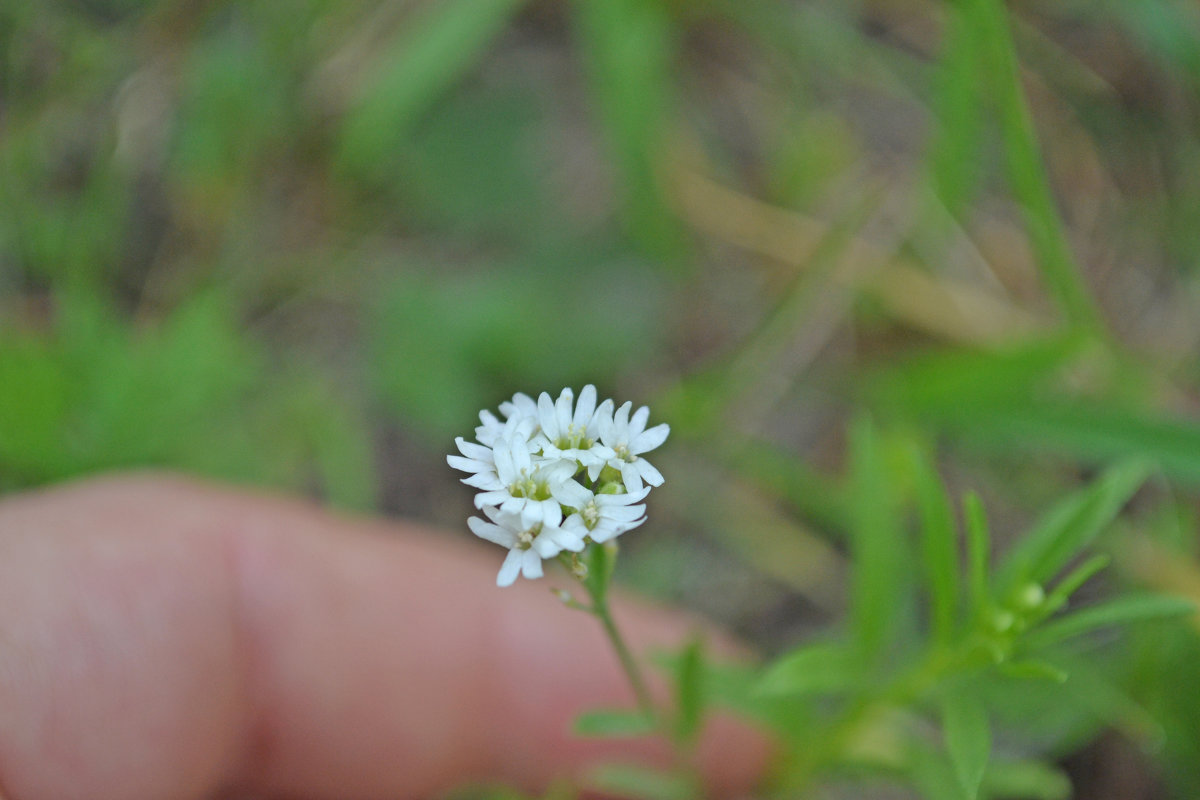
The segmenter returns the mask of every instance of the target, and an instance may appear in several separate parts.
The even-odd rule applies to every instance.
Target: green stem
[[[636,697],[640,710],[652,719],[657,719],[655,708],[640,668],[616,625],[605,598],[593,596],[593,612],[600,620],[616,652]]]

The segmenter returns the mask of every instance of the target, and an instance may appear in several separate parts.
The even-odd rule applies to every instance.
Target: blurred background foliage
[[[675,430],[660,466],[669,479],[620,572],[641,590],[704,610],[776,653],[843,619],[854,551],[846,539],[871,503],[902,509],[916,494],[910,453],[928,453],[954,496],[974,488],[988,505],[999,551],[1037,514],[1117,458],[1147,457],[1158,471],[1102,541],[1115,566],[1083,594],[1134,585],[1200,598],[1196,527],[1200,458],[1200,9],[1185,0],[957,0],[514,0],[225,2],[0,0],[0,490],[13,491],[113,468],[166,467],[248,484],[290,488],[342,508],[402,514],[462,531],[470,496],[443,462],[454,435],[470,431],[478,411],[512,395],[596,382],[603,394],[645,402]],[[1003,705],[1029,737],[995,735],[1002,752],[1056,758],[1081,798],[1200,796],[1200,644],[1191,618],[1115,637],[1066,684]],[[868,416],[878,429],[881,478],[865,484],[843,466],[851,420]],[[1008,772],[1010,796],[1064,796],[1064,777]],[[879,536],[904,536],[905,518],[881,513]],[[895,797],[884,770],[858,785]],[[846,796],[836,776],[820,796]]]

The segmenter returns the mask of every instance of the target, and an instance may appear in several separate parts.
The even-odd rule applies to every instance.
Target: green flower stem
[[[659,726],[662,722],[655,707],[641,669],[624,639],[612,615],[608,600],[608,591],[616,555],[615,547],[592,544],[582,560],[578,554],[560,554],[559,560],[580,582],[590,597],[590,606],[563,596],[564,602],[570,607],[588,612],[600,620],[634,692],[639,709]]]
[[[640,710],[649,717],[657,721],[657,713],[645,681],[642,672],[615,623],[605,597],[597,597],[593,594],[593,603],[592,612],[601,622],[611,642],[635,694]]]

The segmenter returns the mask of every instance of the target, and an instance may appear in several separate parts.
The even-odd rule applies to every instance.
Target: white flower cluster
[[[467,524],[476,535],[510,549],[498,575],[497,585],[510,586],[519,574],[531,579],[542,576],[542,559],[557,557],[562,551],[581,552],[589,542],[605,542],[645,522],[645,505],[641,503],[652,487],[662,485],[662,474],[641,456],[662,444],[670,432],[667,424],[646,428],[650,410],[643,406],[634,413],[628,401],[618,408],[608,399],[598,404],[595,386],[587,385],[576,399],[571,388],[564,389],[555,401],[545,392],[536,401],[521,392],[498,408],[503,419],[486,410],[480,412],[481,425],[475,429],[477,444],[458,437],[455,442],[462,455],[448,455],[449,466],[471,474],[462,481],[480,490],[474,501],[486,518],[471,517]]]

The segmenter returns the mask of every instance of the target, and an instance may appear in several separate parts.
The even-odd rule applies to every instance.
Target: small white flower
[[[576,524],[561,526],[544,522],[538,522],[531,525],[525,524],[519,515],[485,507],[483,511],[490,521],[474,517],[468,518],[468,527],[479,537],[506,547],[509,552],[497,576],[497,586],[510,586],[521,573],[528,579],[540,578],[543,574],[542,559],[553,558],[563,551],[580,552],[585,546],[584,540]]]
[[[477,480],[473,484],[482,490],[475,498],[476,507],[494,506],[507,513],[519,514],[527,527],[539,521],[557,525],[562,519],[561,506],[578,497],[583,487],[572,479],[576,469],[575,463],[558,460],[535,460],[528,443],[517,438],[497,442],[492,451],[495,467],[495,473],[481,472],[463,481]]]
[[[521,392],[499,406],[500,417],[486,410],[480,412],[475,443],[456,437],[457,455],[446,456],[449,466],[469,474],[462,481],[478,489],[474,502],[487,518],[472,517],[467,521],[473,533],[510,549],[496,581],[502,586],[511,585],[520,574],[532,579],[542,576],[542,561],[566,551],[579,552],[590,542],[605,542],[645,522],[645,505],[641,503],[651,489],[643,484],[661,485],[663,478],[641,455],[661,445],[670,431],[666,424],[646,429],[649,410],[641,407],[631,418],[629,402],[615,411],[611,399],[598,403],[594,385],[586,385],[577,398],[569,387],[555,399],[543,392],[536,401]]]
[[[539,397],[537,407],[540,432],[535,438],[535,445],[545,458],[561,459],[577,463],[588,469],[589,477],[594,480],[606,462],[616,457],[615,451],[598,442],[601,419],[612,414],[612,401],[606,400],[597,407],[595,386],[588,384],[581,392],[577,403],[570,388],[563,389],[556,401],[552,401],[548,393],[542,393]]]
[[[476,487],[490,486],[498,481],[493,449],[479,444],[468,442],[461,437],[457,437],[454,442],[463,456],[447,455],[447,462],[451,467],[465,472],[472,473],[468,478],[463,479],[463,482]]]
[[[660,486],[664,481],[660,472],[641,456],[661,445],[669,435],[669,425],[662,424],[646,429],[649,413],[648,407],[642,406],[630,418],[631,402],[625,402],[615,413],[611,419],[605,417],[598,420],[600,441],[612,449],[615,455],[606,464],[620,471],[626,491],[634,492],[642,489],[643,481],[653,486]]]
[[[593,494],[589,500],[576,508],[576,512],[564,522],[564,527],[573,520],[578,519],[585,529],[588,537],[593,541],[602,543],[639,526],[645,521],[645,505],[639,503],[650,492],[650,487],[645,487],[637,492],[615,494],[603,493]]]
[[[476,439],[482,444],[490,447],[502,439],[522,436],[528,441],[538,430],[538,411],[536,401],[522,393],[516,393],[512,399],[501,404],[499,408],[504,418],[503,422],[488,410],[482,410],[479,415],[482,424],[475,429]]]

